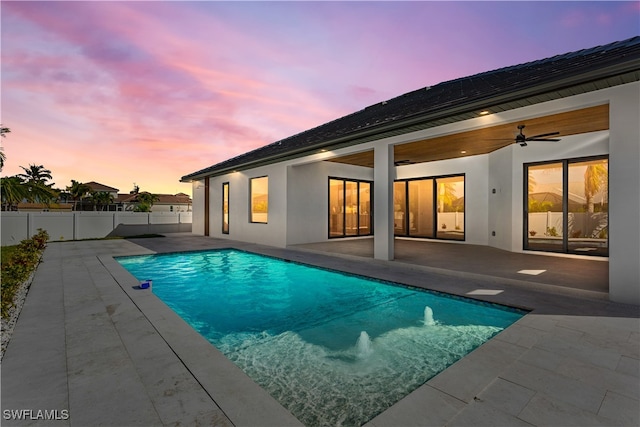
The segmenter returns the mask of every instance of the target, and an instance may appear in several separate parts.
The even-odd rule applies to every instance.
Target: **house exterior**
[[[83,183],[87,186],[94,192],[106,192],[113,196],[115,200],[115,198],[119,195],[118,194],[119,189],[112,187],[93,181],[85,183]]]
[[[640,87],[640,37],[482,73],[416,90],[182,177],[182,181],[193,183],[193,234],[280,246],[373,235],[375,259],[393,260],[395,237],[491,246],[513,252],[533,251],[599,257],[609,261],[609,296],[612,301],[640,304]]]

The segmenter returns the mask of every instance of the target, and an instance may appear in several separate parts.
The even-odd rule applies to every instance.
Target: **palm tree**
[[[159,196],[148,192],[139,192],[137,198],[138,204],[134,210],[134,211],[139,212],[151,212],[151,209],[154,203],[159,200]]]
[[[23,185],[27,187],[29,194],[27,198],[30,202],[44,203],[48,205],[52,201],[58,198],[58,192],[51,187],[51,185],[47,185],[41,181],[26,181]]]
[[[85,184],[71,179],[71,185],[66,188],[69,192],[74,201],[74,211],[77,207],[77,201],[82,199],[91,192],[91,188]]]
[[[29,182],[34,182],[41,183],[46,185],[46,181],[47,181],[52,179],[51,170],[45,169],[43,165],[38,165],[32,164],[27,168],[20,166],[25,172],[24,174],[17,174]]]
[[[441,182],[438,187],[439,195],[438,193],[439,208],[438,212],[445,212],[445,207],[450,207],[457,198],[456,195],[456,191],[455,187],[453,183],[445,182]]]
[[[1,198],[3,210],[12,210],[23,200],[29,198],[29,190],[20,176],[12,176],[10,177],[5,177],[1,178],[0,183],[2,194]]]
[[[104,211],[106,206],[107,207],[114,202],[114,197],[111,193],[104,191],[100,191],[91,193],[91,198],[95,206],[101,208],[100,210]]]
[[[27,199],[32,202],[39,202],[48,203],[57,197],[57,192],[52,189],[53,183],[49,184],[46,182],[52,178],[51,171],[47,169],[42,165],[31,164],[28,168],[21,166],[25,173],[16,175],[25,181],[23,185],[27,186],[29,193]]]
[[[2,171],[6,157],[3,150],[3,147],[0,147],[0,171]],[[4,138],[6,137],[6,133],[7,133],[11,132],[9,128],[5,127],[0,124],[0,135]]]
[[[587,207],[587,211],[590,213],[594,213],[594,207],[593,196],[604,186],[608,185],[608,169],[605,163],[598,163],[596,164],[589,164],[585,170],[584,179],[584,189]]]

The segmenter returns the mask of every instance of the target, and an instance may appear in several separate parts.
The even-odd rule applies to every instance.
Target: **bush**
[[[22,241],[10,251],[7,257],[2,256],[1,283],[1,314],[3,318],[7,318],[9,314],[9,310],[14,306],[14,298],[16,293],[20,287],[29,277],[36,267],[43,251],[49,238],[48,234],[45,230],[39,229],[37,234],[28,239]]]

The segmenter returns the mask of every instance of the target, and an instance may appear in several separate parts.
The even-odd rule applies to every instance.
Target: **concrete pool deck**
[[[345,243],[351,250],[304,245],[284,249],[181,234],[163,238],[49,243],[2,361],[2,425],[148,426],[165,425],[278,426],[301,425],[294,417],[207,342],[149,291],[136,288],[138,282],[112,258],[116,256],[233,247],[357,274],[528,309],[532,312],[370,421],[366,426],[445,426],[617,425],[636,426],[640,424],[640,307],[608,302],[598,289],[581,290],[539,280],[509,276],[522,259],[493,254],[503,273],[481,263],[471,271],[428,262],[409,250],[405,257],[397,248],[398,261],[388,262],[369,259],[360,243]],[[602,269],[602,260],[563,264],[549,258],[549,277],[571,284],[587,268]],[[46,418],[39,410],[63,419],[51,421],[40,419],[10,420],[11,410],[28,418]],[[485,254],[467,253],[464,258],[481,259]],[[529,259],[528,265],[537,265],[541,259]]]

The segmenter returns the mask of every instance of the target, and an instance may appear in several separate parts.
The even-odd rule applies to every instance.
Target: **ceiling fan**
[[[547,138],[547,137],[560,134],[557,132],[553,132],[536,135],[530,137],[526,137],[523,132],[525,125],[521,124],[517,126],[519,130],[519,134],[516,135],[515,142],[519,144],[519,145],[523,147],[528,145],[527,142],[532,141],[541,141],[556,142],[561,140],[559,139]]]

